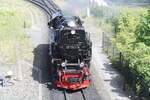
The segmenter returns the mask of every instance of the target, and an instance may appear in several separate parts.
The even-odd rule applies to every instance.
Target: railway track
[[[53,97],[50,99],[55,100],[78,100],[76,99],[81,100],[87,100],[85,94],[84,95],[84,90],[82,89],[78,91],[73,93],[70,92],[70,94],[67,90],[59,91],[60,90],[51,91],[52,93],[50,94],[53,94],[49,97]],[[49,0],[27,0],[30,2],[36,5],[41,8],[48,14],[50,19],[52,18],[52,15],[62,10],[60,10],[60,9],[53,1]],[[61,92],[63,93],[60,93]]]
[[[97,93],[96,89],[93,86],[93,84],[91,88],[91,85],[89,90],[89,88],[87,89],[83,89],[76,91],[60,90],[59,91],[56,87],[52,87],[51,90],[49,87],[50,97],[51,99],[49,100],[101,100],[98,94]],[[51,0],[26,0],[36,5],[44,10],[47,14],[50,20],[52,19],[53,14],[58,13],[56,12],[61,12],[61,9]]]
[[[51,100],[101,100],[99,99],[89,99],[85,93],[84,94],[84,90],[75,91],[71,91],[67,90],[63,89],[65,90],[51,90],[50,92],[51,96],[50,94]]]
[[[83,89],[82,89],[77,92],[78,96],[77,98],[78,98],[78,100],[87,100],[86,96]],[[64,100],[72,100],[72,99],[75,99],[73,96],[69,96],[70,94],[65,90],[63,91],[63,94],[64,94]],[[76,100],[77,100],[77,99]]]
[[[48,15],[49,19],[51,19],[53,14],[58,13],[56,12],[61,12],[61,9],[51,0],[26,0],[36,5],[44,10]]]
[[[59,90],[55,88],[56,89],[50,89],[50,95],[51,99],[49,100],[105,100],[103,99],[98,95],[97,90],[94,88],[93,83],[92,85],[85,89],[83,89],[76,91],[71,91],[63,89]]]
[[[51,14],[48,9],[49,8],[46,8],[44,4],[38,1],[34,0],[26,0],[36,5],[41,8],[47,13],[49,18],[51,18]]]

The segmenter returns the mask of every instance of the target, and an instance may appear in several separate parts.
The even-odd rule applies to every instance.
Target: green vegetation
[[[116,27],[118,23],[117,20],[118,22],[118,18],[122,12],[125,13],[129,13],[135,16],[138,16],[142,13],[146,11],[146,8],[136,7],[137,8],[132,7],[118,6],[114,6],[102,7],[92,6],[91,9],[91,13],[96,21],[98,22],[99,26],[100,26],[104,29],[110,32],[116,32],[117,28],[116,30]]]
[[[108,41],[107,42],[105,51],[106,50],[107,52],[112,61],[114,66],[115,67],[124,75],[127,81],[132,88],[134,90],[136,95],[140,97],[145,97],[145,99],[143,100],[149,100],[150,92],[150,19],[150,8],[149,10],[145,8],[137,7],[121,7],[119,6],[115,7],[116,6],[108,7],[101,7],[99,8],[95,6],[93,6],[91,11],[94,18],[95,18],[99,25],[99,26],[113,34],[108,34],[113,37]],[[112,52],[110,53],[108,53],[108,52]]]
[[[1,0],[0,7],[0,58],[4,58],[5,59],[1,62],[0,63],[6,64],[10,64],[15,63],[17,59],[24,60],[29,60],[31,56],[29,55],[31,55],[29,51],[31,50],[31,44],[30,46],[28,42],[29,37],[25,34],[25,28],[29,28],[31,25],[31,20],[30,15],[28,11],[28,9],[24,8],[25,4],[23,1],[17,0],[8,1],[6,0]],[[17,58],[17,55],[21,57]]]
[[[134,16],[128,13],[125,13],[120,16],[118,22],[118,27],[119,31],[117,32],[116,36],[113,40],[114,43],[117,50],[123,53],[125,62],[127,63],[127,66],[125,66],[132,70],[130,70],[131,75],[135,77],[129,77],[132,78],[128,80],[130,84],[131,83],[134,81],[134,85],[135,89],[137,95],[142,96],[148,96],[150,92],[150,20],[149,22],[150,16],[150,10],[148,10],[146,14],[145,12],[142,16]],[[133,87],[133,84],[132,85]],[[146,87],[148,88],[145,88]]]

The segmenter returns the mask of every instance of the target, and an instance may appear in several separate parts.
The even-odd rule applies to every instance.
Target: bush
[[[110,47],[111,49],[113,43],[113,47],[115,47],[115,51],[116,53],[112,55],[109,55],[113,63],[113,65],[117,66],[117,67],[126,78],[128,82],[138,96],[150,98],[150,47],[150,10],[147,11],[147,9],[138,7],[135,8],[131,7],[112,6],[106,7],[98,7],[94,6],[91,8],[91,12],[94,18],[95,17],[100,26],[101,27],[108,31],[115,32],[114,37],[109,42],[108,40],[106,45]],[[119,52],[121,52],[122,56],[118,63]],[[113,42],[111,45],[110,42]],[[106,51],[109,52],[109,51],[110,50]]]
[[[146,36],[150,36],[150,31],[149,33],[150,25],[148,19],[150,19],[150,12],[148,9],[148,12],[140,17],[136,17],[128,13],[125,13],[120,16],[118,22],[119,23],[118,26],[119,31],[116,36],[117,37],[113,39],[114,44],[115,44],[117,49],[124,54],[124,59],[128,64],[127,68],[128,66],[130,73],[132,77],[127,77],[127,81],[128,79],[129,83],[132,83],[132,87],[133,87],[137,95],[142,96],[146,96],[148,97],[150,93],[150,59],[149,61],[150,55],[150,46],[149,38]]]

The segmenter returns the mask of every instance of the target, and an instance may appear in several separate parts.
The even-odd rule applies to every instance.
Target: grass
[[[19,52],[19,60],[30,60],[31,55],[30,50],[31,52],[31,46],[28,41],[29,41],[29,36],[26,35],[24,29],[26,28],[30,28],[31,26],[31,18],[28,10],[26,6],[27,4],[21,0],[0,0],[0,58],[3,58],[4,60],[0,62],[0,63],[5,64],[11,64],[16,63],[16,62],[18,58],[17,55],[19,50],[20,54]]]

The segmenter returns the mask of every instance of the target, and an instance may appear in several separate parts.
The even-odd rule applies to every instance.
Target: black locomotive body
[[[89,33],[87,33],[82,25],[82,22],[79,17],[74,16],[72,17],[56,16],[58,17],[56,17],[48,23],[49,27],[53,30],[53,33],[51,37],[50,54],[52,59],[51,60],[56,73],[57,73],[58,79],[56,83],[57,87],[58,87],[75,90],[78,89],[87,87],[90,83],[89,75],[90,77],[89,69],[91,57],[92,48],[92,44],[90,40],[90,36]]]

